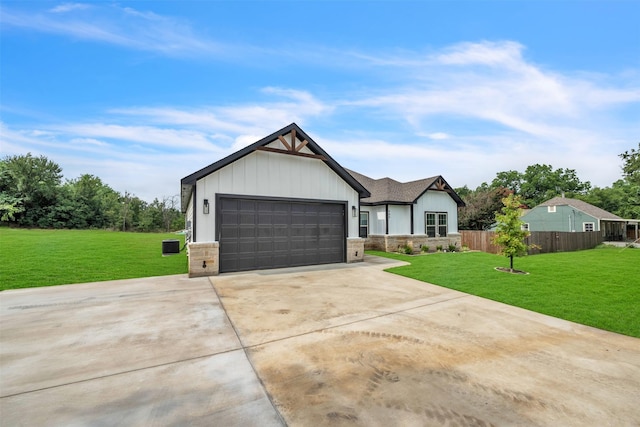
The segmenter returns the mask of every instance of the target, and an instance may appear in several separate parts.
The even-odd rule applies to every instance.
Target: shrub
[[[455,252],[457,248],[455,244],[450,244],[448,247],[449,252]]]
[[[443,248],[443,245],[437,245],[436,248],[437,252],[442,252]]]
[[[427,253],[428,253],[430,248],[428,247],[430,246],[424,245],[421,248],[422,252]]]
[[[409,255],[413,254],[413,248],[411,246],[407,245],[405,245],[403,250],[405,254]]]

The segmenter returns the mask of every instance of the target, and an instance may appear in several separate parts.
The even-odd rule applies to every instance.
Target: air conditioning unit
[[[168,255],[179,254],[180,252],[180,241],[178,240],[163,240],[162,243],[162,255],[164,256]]]

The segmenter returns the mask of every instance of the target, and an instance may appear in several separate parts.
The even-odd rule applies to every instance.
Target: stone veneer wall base
[[[364,261],[365,241],[367,239],[359,238],[347,238],[347,263],[351,263],[360,262]]]
[[[190,278],[195,277],[215,276],[219,274],[219,242],[193,242],[188,244],[188,274]]]
[[[461,250],[461,235],[458,233],[450,233],[447,237],[441,237],[431,238],[424,235],[369,235],[364,244],[366,250],[375,250],[387,252],[395,252],[402,251],[404,247],[408,245],[412,248],[414,253],[420,253],[423,246],[429,246],[429,252],[435,252],[437,246],[442,246],[444,250],[448,250],[449,245],[455,245],[457,250]]]

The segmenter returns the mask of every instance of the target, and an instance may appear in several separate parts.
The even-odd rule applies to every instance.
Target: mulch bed
[[[513,269],[502,267],[495,267],[495,270],[508,273],[515,274],[524,275],[528,275],[529,273],[527,272],[515,269],[511,270]]]

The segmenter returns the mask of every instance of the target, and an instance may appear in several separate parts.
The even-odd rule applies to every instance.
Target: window
[[[439,213],[438,216],[438,231],[439,237],[445,237],[447,234],[447,214],[445,213]]]
[[[434,213],[428,213],[428,211],[425,215],[425,229],[426,227],[425,234],[429,237],[436,237],[436,214]]]
[[[594,223],[592,222],[584,222],[583,225],[583,231],[586,232],[593,232],[594,230]]]
[[[361,211],[360,214],[360,221],[359,236],[362,238],[367,238],[367,237],[369,233],[369,212],[365,211]]]
[[[445,237],[447,234],[447,213],[425,212],[425,234],[429,237]]]
[[[529,231],[529,223],[523,223],[521,226],[521,230],[525,231]]]
[[[548,213],[555,213],[556,211],[556,206],[548,206]]]

